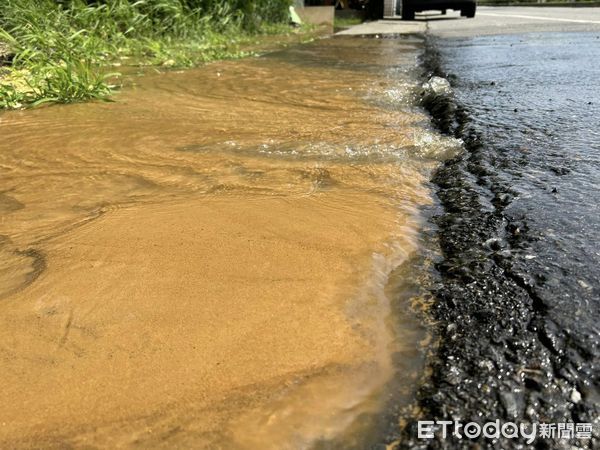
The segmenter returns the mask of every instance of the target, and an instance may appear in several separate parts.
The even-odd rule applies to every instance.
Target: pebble
[[[591,290],[591,286],[585,281],[582,279],[578,279],[577,281],[579,285],[583,288],[587,290]]]
[[[509,392],[502,392],[500,395],[501,402],[505,409],[507,416],[512,417],[516,417],[518,414],[518,409],[517,400],[514,394]]]

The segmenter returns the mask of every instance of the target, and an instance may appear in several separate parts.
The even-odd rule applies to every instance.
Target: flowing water
[[[434,134],[412,100],[417,80],[414,67],[422,44],[419,39],[329,39],[251,59],[215,63],[193,70],[135,77],[113,102],[61,106],[0,114],[0,254],[0,384],[0,447],[91,447],[299,449],[330,441],[341,448],[351,448],[361,427],[386,404],[386,388],[393,377],[409,394],[420,365],[418,342],[424,334],[401,300],[410,261],[419,251],[420,208],[431,203],[427,178],[440,161],[458,151],[460,142]]]

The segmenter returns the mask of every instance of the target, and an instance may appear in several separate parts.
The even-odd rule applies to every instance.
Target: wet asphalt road
[[[425,80],[432,75],[447,79],[452,86],[452,95],[440,95],[422,91],[422,103],[441,132],[464,140],[465,153],[445,163],[434,177],[441,210],[434,219],[443,258],[435,265],[439,279],[431,288],[434,300],[430,313],[439,344],[429,362],[431,371],[419,390],[417,405],[422,419],[471,421],[481,424],[497,420],[530,427],[541,424],[592,424],[592,438],[571,435],[539,437],[530,445],[522,438],[477,439],[476,443],[453,437],[418,440],[416,420],[409,421],[402,434],[400,448],[528,448],[545,449],[600,448],[600,370],[600,131],[600,8],[479,7],[475,19],[461,18],[457,12],[418,14],[412,23],[389,19],[357,26],[343,34],[399,35],[419,33],[427,39],[422,62]]]
[[[428,73],[448,79],[454,91],[450,96],[425,95],[423,103],[442,132],[465,140],[465,154],[446,163],[434,178],[443,212],[435,218],[444,260],[436,264],[441,280],[433,289],[436,300],[432,310],[441,344],[432,363],[433,375],[420,391],[419,401],[425,417],[436,420],[511,421],[528,426],[541,423],[592,423],[594,427],[593,439],[571,437],[537,438],[535,448],[595,448],[598,444],[600,333],[600,231],[600,8],[481,8],[474,19],[464,19],[451,12],[446,16],[426,14],[417,17],[429,41],[423,63]],[[424,442],[410,438],[417,433],[411,429],[404,447],[463,448],[466,442],[455,439]],[[485,448],[523,448],[523,439],[482,439],[478,443]]]

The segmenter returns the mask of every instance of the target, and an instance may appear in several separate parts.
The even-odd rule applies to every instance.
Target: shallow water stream
[[[135,77],[113,102],[60,106],[0,114],[0,358],[1,362],[0,447],[91,447],[299,449],[326,442],[344,449],[357,445],[356,434],[369,435],[360,425],[386,406],[386,387],[392,378],[409,392],[421,365],[418,343],[424,334],[405,307],[394,305],[402,295],[402,274],[420,246],[420,208],[431,203],[427,181],[432,168],[459,148],[457,142],[429,131],[426,117],[411,103],[418,80],[414,65],[422,44],[418,39],[360,39],[327,39],[256,58],[215,63],[193,70]]]

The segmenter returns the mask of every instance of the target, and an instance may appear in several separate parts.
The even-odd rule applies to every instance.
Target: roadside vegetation
[[[0,108],[17,108],[53,102],[62,103],[108,98],[120,77],[112,69],[122,64],[155,65],[170,67],[188,67],[212,60],[245,56],[250,53],[242,48],[259,34],[288,33],[292,30],[287,24],[290,0],[102,0],[0,0]]]
[[[342,29],[349,28],[353,26],[358,25],[364,22],[364,19],[361,17],[342,17],[336,16],[334,20],[334,29]]]

